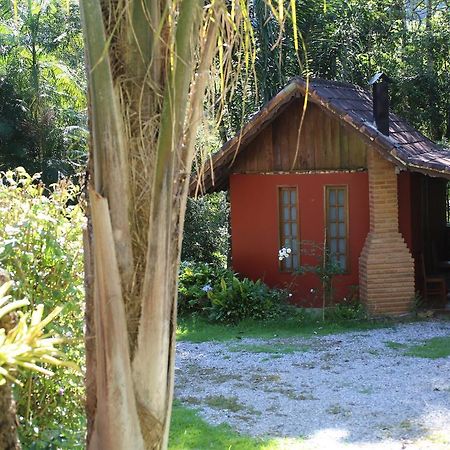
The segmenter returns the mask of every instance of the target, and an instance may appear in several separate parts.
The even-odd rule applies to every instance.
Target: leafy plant
[[[69,367],[75,370],[80,370],[74,363],[61,359],[65,355],[54,346],[63,343],[65,339],[53,335],[52,331],[49,335],[44,335],[44,328],[62,311],[62,307],[57,307],[47,316],[43,318],[44,305],[40,304],[36,306],[32,312],[21,313],[16,325],[7,331],[0,327],[0,386],[8,380],[24,387],[20,380],[16,378],[16,373],[20,370],[30,370],[52,377],[53,372],[42,366],[42,364]],[[12,301],[10,296],[5,294],[14,283],[8,282],[0,286],[0,322],[7,314],[29,305],[28,299]]]
[[[354,321],[367,319],[367,313],[363,305],[359,301],[355,300],[351,301],[344,300],[344,301],[326,309],[325,312],[325,319],[331,322],[335,321],[336,322]]]
[[[282,313],[285,296],[284,291],[271,289],[259,280],[255,282],[246,278],[241,279],[231,271],[218,266],[204,263],[183,262],[179,273],[178,294],[178,311],[181,316],[196,314],[208,316],[210,320],[228,323],[236,323],[245,319],[265,320],[277,317]]]
[[[41,302],[46,310],[52,310],[59,304],[64,308],[51,324],[56,334],[68,336],[68,341],[61,347],[64,354],[79,367],[84,367],[83,322],[84,316],[83,264],[82,259],[82,228],[84,221],[82,210],[77,201],[79,187],[65,179],[48,190],[40,183],[39,175],[31,176],[22,168],[0,174],[0,264],[15,282],[10,291],[13,300],[28,299],[32,308]],[[58,448],[78,448],[84,437],[84,387],[81,375],[63,367],[54,367],[55,376],[51,378],[28,375],[24,382],[25,387],[18,398],[18,416],[21,424],[20,437],[24,448],[45,448],[49,442],[57,442]]]
[[[178,311],[180,315],[196,313],[202,314],[209,305],[210,307],[210,301],[207,294],[211,290],[219,283],[222,276],[226,276],[226,270],[222,268],[206,263],[182,262],[178,280]]]
[[[236,323],[245,319],[266,320],[275,318],[280,315],[284,298],[284,294],[280,291],[271,289],[260,280],[254,281],[245,278],[241,280],[235,275],[231,274],[226,278],[222,278],[219,287],[208,292],[208,296],[211,302],[211,307],[209,308],[209,316],[211,320],[232,323]]]

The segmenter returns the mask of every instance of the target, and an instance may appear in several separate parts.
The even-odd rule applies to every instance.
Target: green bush
[[[57,305],[63,306],[63,311],[51,326],[57,334],[71,338],[71,342],[62,348],[67,358],[83,368],[84,362],[83,328],[84,306],[82,240],[83,213],[76,200],[79,190],[78,186],[63,180],[48,191],[39,182],[39,176],[29,176],[22,168],[0,174],[0,266],[8,272],[15,283],[11,292],[13,299],[28,298],[32,307],[42,303],[46,311],[50,311]],[[26,386],[18,392],[18,414],[21,425],[20,434],[23,448],[81,448],[84,437],[85,424],[84,413],[84,386],[82,376],[60,366],[54,370],[55,374],[52,378],[32,375],[22,380]]]
[[[200,314],[204,313],[206,308],[210,307],[210,301],[208,297],[208,292],[217,286],[222,276],[226,276],[227,270],[207,263],[184,262],[181,264],[178,281],[178,311],[180,315],[185,315],[195,313]]]
[[[224,193],[220,192],[206,195],[196,199],[188,198],[185,219],[182,252],[182,260],[195,262],[212,264],[224,267],[226,265],[229,248],[229,234],[228,230],[229,206]]]
[[[332,322],[339,322],[357,320],[364,320],[368,318],[367,313],[363,305],[357,300],[345,301],[345,300],[341,303],[339,303],[334,306],[325,309],[325,320]]]
[[[212,305],[208,308],[209,312],[209,317],[211,320],[231,323],[236,323],[244,319],[265,320],[273,319],[277,317],[281,314],[282,310],[284,295],[282,291],[273,290],[259,280],[255,282],[246,278],[242,280],[230,273],[228,276],[221,279],[219,286],[207,293]]]
[[[245,278],[241,280],[232,271],[213,264],[185,262],[181,266],[179,277],[178,294],[178,311],[180,316],[196,314],[206,316],[213,321],[229,323],[236,323],[244,319],[266,320],[278,317],[283,312],[285,295],[283,291],[271,289],[259,280],[255,282]]]

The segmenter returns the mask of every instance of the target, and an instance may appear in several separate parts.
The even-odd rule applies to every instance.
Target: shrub
[[[241,280],[231,271],[212,264],[203,263],[183,262],[180,269],[178,289],[178,315],[197,314],[206,316],[213,321],[236,323],[245,319],[266,320],[278,317],[281,313],[284,306],[285,295],[284,291],[270,289],[269,287],[259,280],[255,282],[245,278]]]
[[[200,314],[204,313],[206,308],[210,307],[210,301],[208,297],[208,292],[217,286],[222,276],[226,276],[226,270],[217,266],[206,263],[183,262],[181,265],[178,280],[178,314],[183,315],[195,313]]]
[[[83,329],[84,303],[82,247],[82,226],[84,219],[82,211],[76,200],[79,190],[77,186],[64,180],[47,191],[39,181],[38,175],[30,176],[21,168],[1,174],[0,182],[0,266],[6,270],[16,282],[10,293],[15,301],[27,297],[32,307],[41,302],[48,312],[58,305],[63,305],[63,311],[51,324],[57,334],[71,337],[72,341],[62,349],[68,359],[83,367],[84,361]],[[18,416],[22,426],[20,431],[23,448],[80,448],[84,437],[84,389],[82,376],[64,368],[55,368],[55,376],[51,378],[30,375],[18,397]]]
[[[235,323],[245,319],[264,320],[274,319],[280,315],[282,308],[282,302],[284,298],[282,291],[273,290],[259,280],[255,282],[245,278],[241,280],[232,273],[227,276],[222,278],[218,287],[208,292],[208,296],[211,302],[209,309],[209,318],[216,321]]]
[[[361,303],[357,300],[347,301],[343,300],[345,301],[334,306],[325,309],[325,319],[331,322],[335,322],[355,320],[360,320],[367,319],[367,314],[365,309]]]

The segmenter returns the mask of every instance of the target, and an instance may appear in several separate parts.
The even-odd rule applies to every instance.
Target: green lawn
[[[285,338],[298,336],[309,337],[316,335],[323,335],[353,331],[364,330],[393,326],[396,322],[389,320],[360,320],[334,322],[324,322],[320,320],[309,320],[305,322],[300,322],[297,320],[281,319],[268,322],[244,321],[236,325],[214,324],[202,318],[197,317],[195,318],[181,318],[178,325],[177,336],[177,341],[203,342],[210,341],[223,341],[244,338],[261,338],[265,339],[276,338]]]
[[[402,351],[405,355],[409,356],[434,359],[446,357],[450,356],[450,337],[436,337],[423,341],[422,343],[413,345],[399,343],[391,341],[386,342],[386,346],[392,349]]]
[[[301,439],[260,439],[237,434],[229,426],[225,425],[214,426],[208,424],[200,418],[197,412],[182,406],[177,402],[175,402],[173,408],[169,445],[170,450],[250,450],[265,450],[302,449]]]
[[[410,346],[406,353],[406,355],[418,357],[434,359],[446,357],[450,356],[450,337],[436,337],[427,340],[421,343],[416,345]]]

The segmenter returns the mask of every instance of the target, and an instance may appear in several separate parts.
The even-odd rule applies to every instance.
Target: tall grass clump
[[[78,201],[79,187],[68,180],[63,180],[47,189],[39,181],[39,175],[30,176],[22,168],[0,173],[0,266],[15,283],[9,292],[14,299],[28,299],[31,309],[42,303],[47,314],[58,306],[62,306],[62,311],[52,323],[52,329],[56,334],[70,338],[62,348],[66,358],[80,367],[84,367],[83,322],[84,311],[82,241],[83,214]],[[20,432],[23,448],[31,449],[50,448],[82,448],[85,427],[84,412],[84,393],[83,380],[80,374],[64,367],[55,367],[53,377],[46,377],[39,374],[22,375],[21,380],[24,386],[16,393]]]

